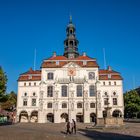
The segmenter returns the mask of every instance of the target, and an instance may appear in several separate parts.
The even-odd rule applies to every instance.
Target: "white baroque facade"
[[[20,75],[18,81],[18,90],[17,113],[17,122],[32,122],[45,123],[50,122],[59,123],[74,119],[78,122],[82,122],[86,123],[95,122],[97,118],[101,118],[106,117],[107,112],[106,108],[110,108],[109,111],[111,116],[118,117],[123,117],[123,112],[124,108],[123,101],[123,83],[121,75],[117,72],[113,70],[109,67],[105,70],[100,69],[95,59],[88,57],[84,52],[83,55],[79,55],[78,50],[78,41],[75,35],[75,27],[72,23],[71,18],[66,30],[67,36],[66,40],[64,42],[65,47],[64,50],[64,55],[58,55],[57,56],[55,52],[50,58],[43,60],[40,70],[30,70]]]

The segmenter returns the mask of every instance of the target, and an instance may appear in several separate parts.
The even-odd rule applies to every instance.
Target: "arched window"
[[[88,77],[90,80],[95,79],[95,73],[93,72],[89,72]]]
[[[49,80],[53,80],[54,77],[52,72],[50,72],[49,74],[48,72],[47,79]]]
[[[95,103],[90,103],[90,108],[95,108]]]
[[[116,81],[115,80],[114,85],[116,85]]]
[[[47,106],[47,108],[52,108],[52,103],[48,103]]]
[[[62,97],[67,97],[67,86],[65,85],[63,85],[61,89]]]
[[[33,95],[34,96],[37,94],[34,92]]]
[[[111,82],[109,82],[109,85],[111,85]]]
[[[24,96],[27,96],[27,93],[25,91]]]
[[[90,97],[91,96],[95,96],[96,95],[95,90],[95,88],[92,84],[89,88]]]
[[[62,108],[67,108],[67,103],[62,103]]]
[[[77,108],[82,108],[82,103],[77,103]]]
[[[82,91],[83,93],[82,89],[82,85],[77,85],[77,97],[81,97],[82,95]]]
[[[48,86],[47,89],[47,96],[49,97],[53,97],[53,86]]]
[[[113,92],[114,97],[116,94],[116,92]]]
[[[106,92],[103,94],[106,96],[108,96],[108,93]]]

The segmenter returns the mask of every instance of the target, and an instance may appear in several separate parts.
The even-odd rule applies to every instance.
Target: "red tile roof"
[[[80,56],[76,58],[72,59],[69,59],[64,56],[54,56],[46,60],[44,60],[41,67],[44,68],[60,68],[69,63],[69,62],[73,62],[77,64],[82,67],[99,67],[95,59],[91,58],[87,56]],[[59,64],[56,64],[56,61],[59,61]],[[85,65],[83,61],[86,61],[86,63]]]
[[[18,77],[18,81],[40,81],[41,79],[41,71],[39,70],[35,70],[35,71],[31,69],[30,70],[24,73],[20,74],[19,79]]]
[[[99,80],[123,80],[123,79],[120,74],[120,73],[112,70],[106,69],[108,70],[99,70]]]

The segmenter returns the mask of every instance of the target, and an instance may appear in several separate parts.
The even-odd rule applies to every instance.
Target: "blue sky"
[[[36,47],[37,53],[36,68],[39,69],[41,64],[42,60],[52,55],[52,52],[56,51],[58,55],[63,54],[63,49],[64,47],[63,42],[66,36],[65,30],[69,20],[69,15],[71,14],[73,18],[73,23],[75,24],[77,31],[76,30],[77,37],[79,41],[79,53],[85,52],[91,57],[97,58],[100,68],[104,68],[103,57],[103,47],[106,51],[106,57],[107,65],[111,65],[114,70],[119,71],[122,75],[124,79],[124,91],[129,90],[133,88],[133,86],[137,87],[140,86],[140,61],[139,57],[140,51],[140,0],[43,0],[11,0],[0,0],[0,65],[2,66],[8,77],[7,91],[9,92],[13,89],[17,93],[17,81],[19,74],[25,72],[31,67],[33,67],[34,57],[34,51]],[[134,85],[133,78],[135,76],[135,83]]]

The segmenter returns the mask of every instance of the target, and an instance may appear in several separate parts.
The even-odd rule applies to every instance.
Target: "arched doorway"
[[[95,113],[91,113],[90,116],[90,122],[92,122],[96,123],[96,114]]]
[[[122,117],[122,112],[119,110],[114,110],[112,114],[113,117]]]
[[[53,123],[54,121],[54,115],[52,113],[48,113],[47,116],[47,122],[49,122]]]
[[[19,118],[19,122],[28,122],[28,115],[27,111],[21,111]]]
[[[82,113],[77,113],[76,117],[76,121],[79,122],[83,122],[83,118],[84,120],[83,115]]]
[[[30,122],[38,122],[38,111],[33,111],[31,114]]]
[[[61,116],[61,122],[67,122],[68,120],[68,114],[66,113],[62,113]]]

